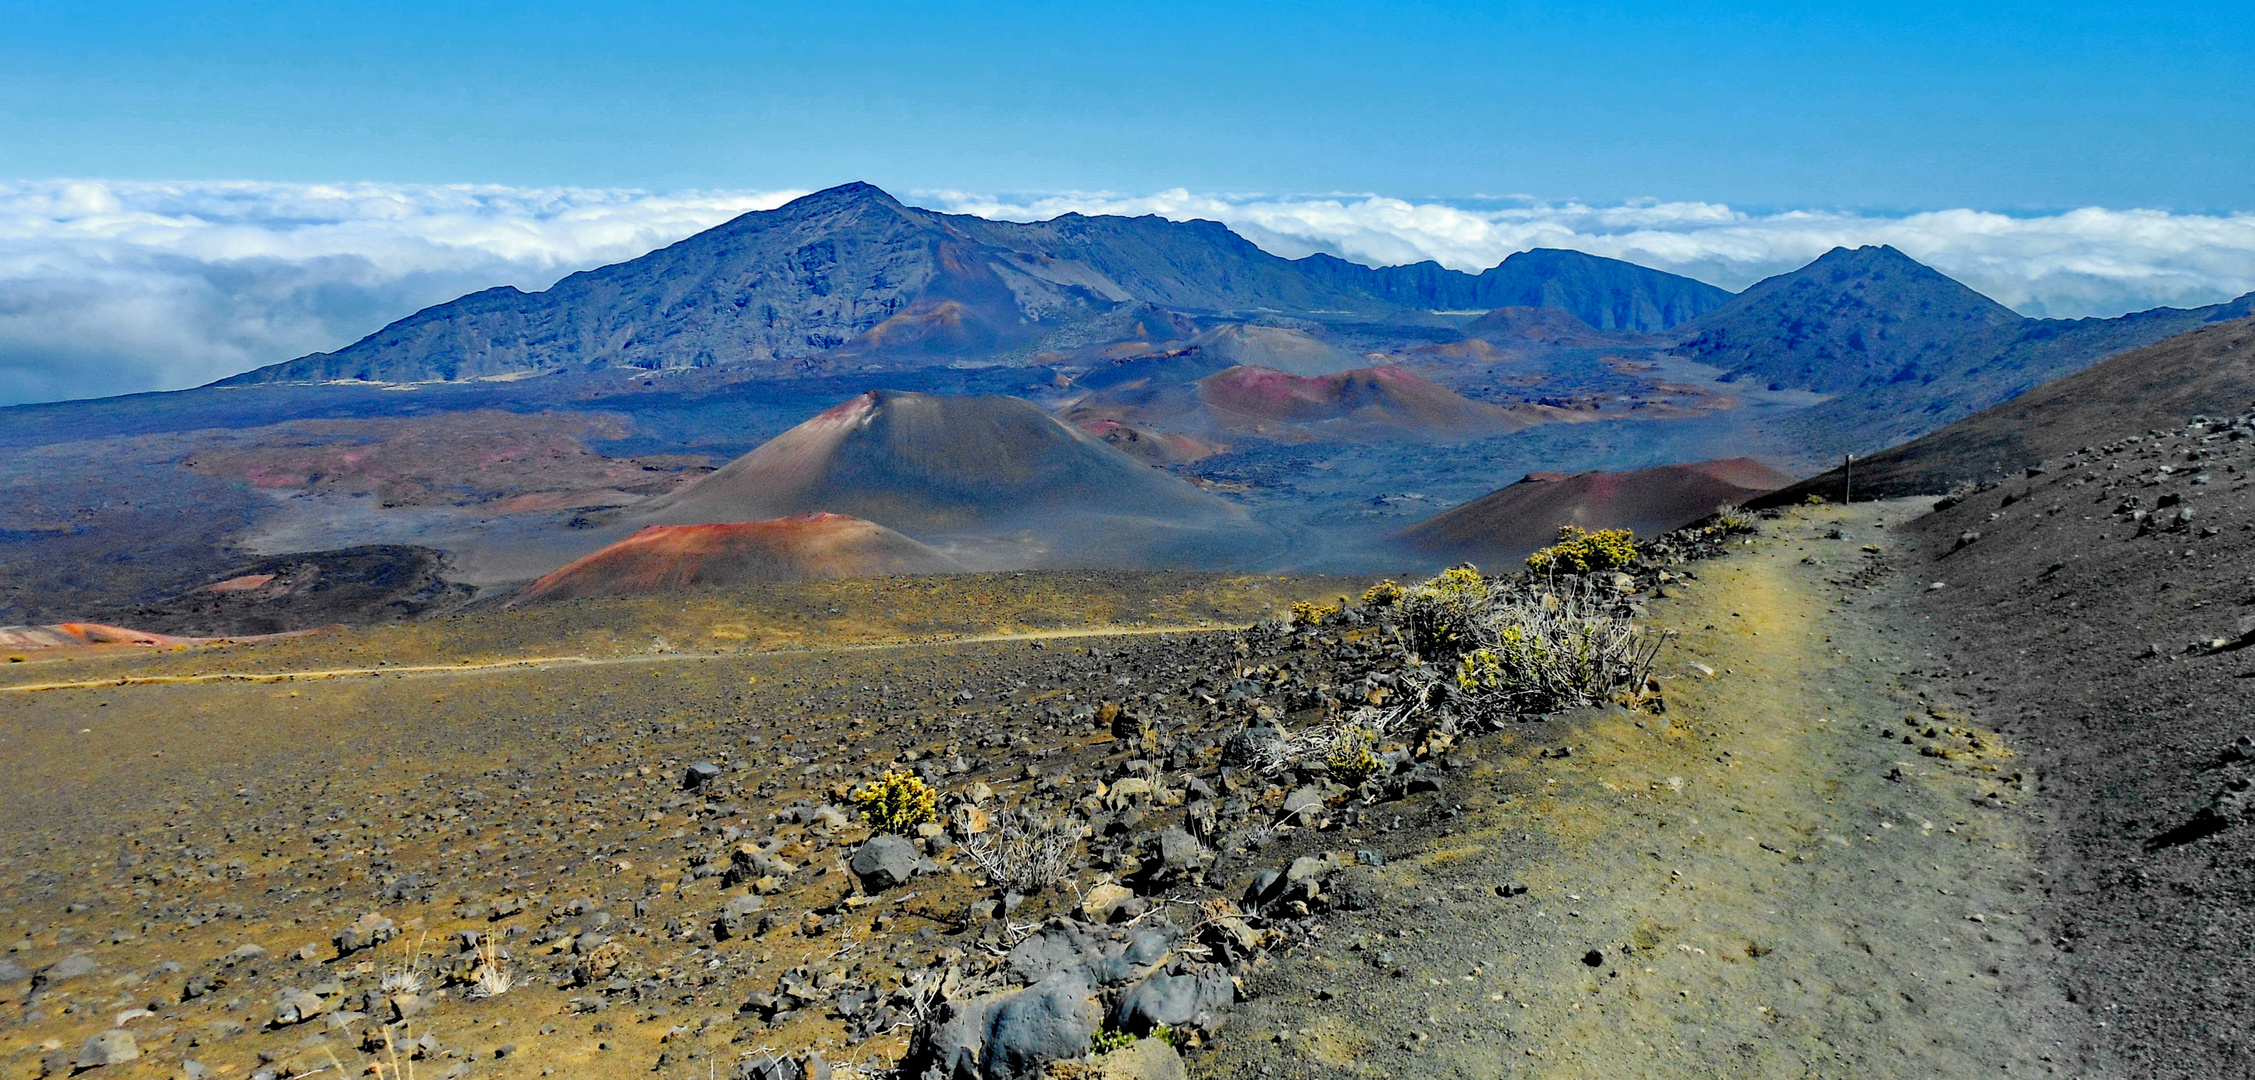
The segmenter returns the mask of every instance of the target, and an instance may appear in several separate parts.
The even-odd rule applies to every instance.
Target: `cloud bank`
[[[374,184],[39,182],[0,184],[0,404],[185,387],[314,351],[338,348],[422,307],[503,283],[536,290],[573,271],[630,258],[749,211],[777,206],[803,191],[648,192],[628,190]],[[1375,197],[1281,197],[1196,194],[1180,190],[1139,197],[1096,192],[1009,199],[947,191],[911,193],[909,201],[949,211],[1028,221],[1071,211],[1220,219],[1268,250],[1292,258],[1321,250],[1374,265],[1432,260],[1476,272],[1517,251],[1541,246],[1574,248],[1694,276],[1733,289],[1804,264],[1834,246],[1890,243],[2027,315],[2111,315],[2165,304],[2195,306],[2255,290],[2255,214],[2201,215],[2096,208],[2032,217],[1958,209],[1898,217],[1821,210],[1752,215],[1721,204],[1641,202],[1608,207],[1511,199],[1442,203]]]
[[[635,191],[387,184],[120,183],[54,181],[0,184],[0,404],[181,388],[311,352],[338,348],[423,307],[500,284],[540,290],[570,272],[631,258],[751,210],[772,208],[804,192],[692,192],[656,194]]]

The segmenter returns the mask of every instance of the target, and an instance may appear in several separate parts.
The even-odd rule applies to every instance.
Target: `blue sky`
[[[0,3],[0,178],[229,179],[768,189],[868,179],[894,190],[1362,193],[1460,201],[1507,194],[1607,202],[1639,197],[1727,201],[1739,207],[2042,212],[2089,205],[2212,213],[2255,209],[2255,83],[2244,76],[2248,8],[2239,4],[1525,4],[900,4],[248,3]]]
[[[498,283],[539,290],[572,271],[631,258],[737,215],[855,178],[932,208],[1030,220],[1069,211],[1215,218],[1287,258],[1322,250],[1377,266],[1429,258],[1474,272],[1530,246],[1571,247],[1739,288],[1846,244],[1889,243],[2028,315],[2077,317],[2217,302],[2255,289],[2255,82],[2245,76],[2247,2],[2164,5],[1764,4],[1151,4],[643,3],[0,2],[0,404],[183,387],[350,342],[422,307]]]

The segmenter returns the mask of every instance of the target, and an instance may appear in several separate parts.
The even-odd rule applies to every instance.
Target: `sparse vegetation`
[[[1568,579],[1546,592],[1516,591],[1500,595],[1470,622],[1468,636],[1478,643],[1459,657],[1454,681],[1458,693],[1477,711],[1519,713],[1552,711],[1642,694],[1664,636],[1643,630],[1618,614],[1612,593],[1588,582]]]
[[[481,938],[478,949],[478,963],[471,976],[472,996],[480,998],[490,998],[505,994],[514,986],[514,979],[503,965],[498,946],[491,935]]]
[[[899,771],[888,771],[879,779],[854,792],[853,800],[866,822],[878,832],[913,833],[919,826],[936,821],[938,794],[932,787],[913,774]]]
[[[1382,609],[1391,607],[1399,602],[1404,594],[1403,588],[1392,579],[1385,579],[1369,587],[1361,596],[1360,602],[1363,607],[1371,609]]]
[[[1454,646],[1476,612],[1488,600],[1490,585],[1474,566],[1461,565],[1444,571],[1435,577],[1406,591],[1400,603],[1405,615],[1413,646],[1428,653],[1457,652]]]

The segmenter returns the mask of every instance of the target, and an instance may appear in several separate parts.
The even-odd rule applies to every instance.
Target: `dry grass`
[[[1070,877],[1076,865],[1077,830],[1064,822],[1020,810],[998,809],[985,832],[971,832],[968,808],[958,808],[956,821],[964,852],[994,884],[1024,895],[1033,895]]]

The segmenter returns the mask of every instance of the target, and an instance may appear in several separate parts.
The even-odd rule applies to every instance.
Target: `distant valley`
[[[703,525],[833,513],[867,522],[879,547],[975,569],[1093,566],[1410,573],[1453,551],[1506,562],[1591,507],[1558,494],[1479,505],[1520,507],[1478,543],[1410,543],[1484,518],[1470,511],[1415,529],[1535,474],[1585,474],[1749,457],[1789,478],[1912,439],[2113,354],[2249,313],[2252,299],[2099,320],[2028,320],[1890,248],[1843,249],[1736,294],[1688,278],[1568,250],[1527,250],[1477,275],[1434,264],[1370,268],[1325,255],[1284,260],[1212,222],[1070,215],[1039,223],[996,221],[910,208],[870,184],[848,184],[740,218],[634,260],[574,275],[539,293],[495,288],[412,314],[345,348],[255,370],[194,391],[0,409],[0,624],[139,616],[180,632],[334,619],[419,617],[452,603],[492,603],[649,525]],[[319,561],[344,550],[400,551],[402,579],[446,583],[411,602],[374,587],[362,608],[300,603],[268,620],[194,599],[205,586],[290,556]],[[1603,511],[1650,526],[1709,498],[1714,481],[1697,471],[1637,473],[1635,502]],[[759,575],[826,576],[896,563],[839,557],[793,564],[805,545],[762,542]]]

